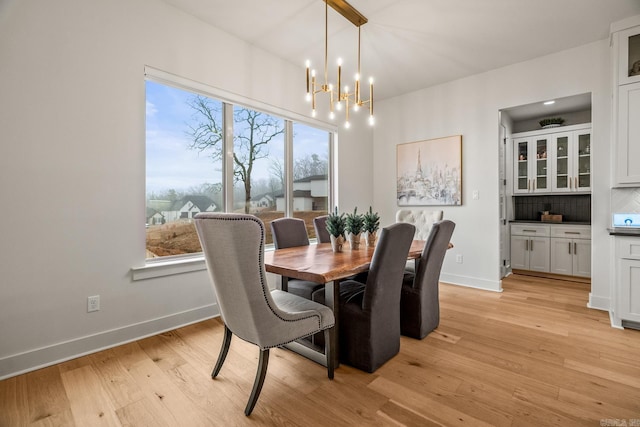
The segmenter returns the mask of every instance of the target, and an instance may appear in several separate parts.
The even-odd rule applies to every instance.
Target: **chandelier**
[[[374,125],[373,106],[373,78],[369,78],[369,99],[363,99],[361,88],[361,64],[360,57],[361,35],[361,26],[369,21],[364,16],[344,0],[325,0],[325,41],[324,64],[324,80],[322,84],[318,84],[315,70],[310,69],[310,61],[306,61],[306,99],[312,103],[312,116],[316,118],[316,95],[322,93],[329,95],[329,118],[333,120],[335,116],[335,111],[345,110],[345,128],[350,128],[349,115],[350,108],[355,112],[368,105],[369,113],[369,124]],[[330,6],[344,17],[355,25],[358,29],[357,72],[352,92],[349,92],[349,87],[345,85],[342,89],[342,61],[338,58],[337,77],[337,82],[336,86],[329,82],[328,75],[328,6]]]

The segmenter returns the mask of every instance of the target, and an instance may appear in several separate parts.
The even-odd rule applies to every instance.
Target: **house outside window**
[[[312,218],[327,214],[331,198],[329,180],[332,132],[276,114],[236,103],[226,102],[194,89],[186,88],[184,84],[174,85],[148,78],[146,82],[146,241],[147,259],[198,253],[201,249],[192,218],[199,212],[239,212],[254,214],[265,223],[267,245],[272,243],[269,222],[288,215],[305,219],[310,239],[316,238]],[[225,152],[230,150],[234,161],[224,164]],[[292,183],[290,193],[285,191],[288,178]],[[232,129],[232,139],[225,134],[226,129]],[[232,147],[226,147],[227,141],[232,141]]]

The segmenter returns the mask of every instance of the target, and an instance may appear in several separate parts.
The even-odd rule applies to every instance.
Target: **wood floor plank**
[[[562,280],[513,275],[503,280],[504,293],[496,293],[450,285],[440,284],[441,325],[422,341],[402,336],[400,353],[370,375],[342,363],[331,382],[324,368],[286,349],[272,349],[265,384],[251,418],[243,416],[258,364],[258,347],[234,337],[224,366],[216,380],[210,376],[222,343],[224,328],[220,319],[212,319],[15,377],[0,381],[0,427],[33,426],[91,426],[108,425],[141,426],[318,426],[351,425],[384,426],[595,426],[612,419],[632,425],[640,419],[640,331],[612,329],[608,313],[587,308],[590,285]]]
[[[102,387],[100,379],[91,366],[83,366],[83,367],[67,371],[61,375],[66,393],[69,397],[69,402],[74,419],[77,425],[82,426],[122,426],[116,414],[116,409],[105,390]]]

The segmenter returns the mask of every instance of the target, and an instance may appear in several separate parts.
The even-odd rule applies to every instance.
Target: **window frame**
[[[223,202],[222,211],[227,212],[229,206],[233,206],[233,106],[248,108],[283,119],[285,128],[284,141],[285,185],[285,217],[293,217],[293,123],[299,123],[329,132],[328,199],[328,206],[334,206],[336,192],[334,174],[335,149],[337,142],[338,127],[297,113],[218,88],[201,83],[146,65],[144,69],[144,82],[151,81],[211,98],[223,103],[223,116],[224,130],[223,149],[225,153],[222,169],[223,179]],[[203,252],[175,255],[150,259],[145,258],[143,265],[131,268],[133,281],[190,272],[206,269]],[[267,244],[264,250],[273,250],[273,244]]]

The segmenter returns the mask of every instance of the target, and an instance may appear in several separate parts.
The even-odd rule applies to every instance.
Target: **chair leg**
[[[325,350],[325,355],[327,359],[328,379],[334,379],[335,359],[335,347],[336,346],[332,345],[335,333],[335,326],[324,330]]]
[[[258,369],[251,394],[249,400],[245,409],[245,415],[248,416],[250,415],[257,401],[263,385],[266,375],[269,357],[269,348],[264,350],[260,350],[260,355]]]
[[[222,346],[220,350],[219,356],[214,369],[211,375],[214,379],[218,374],[226,358],[231,341],[232,333],[225,324],[225,329],[223,341]]]

